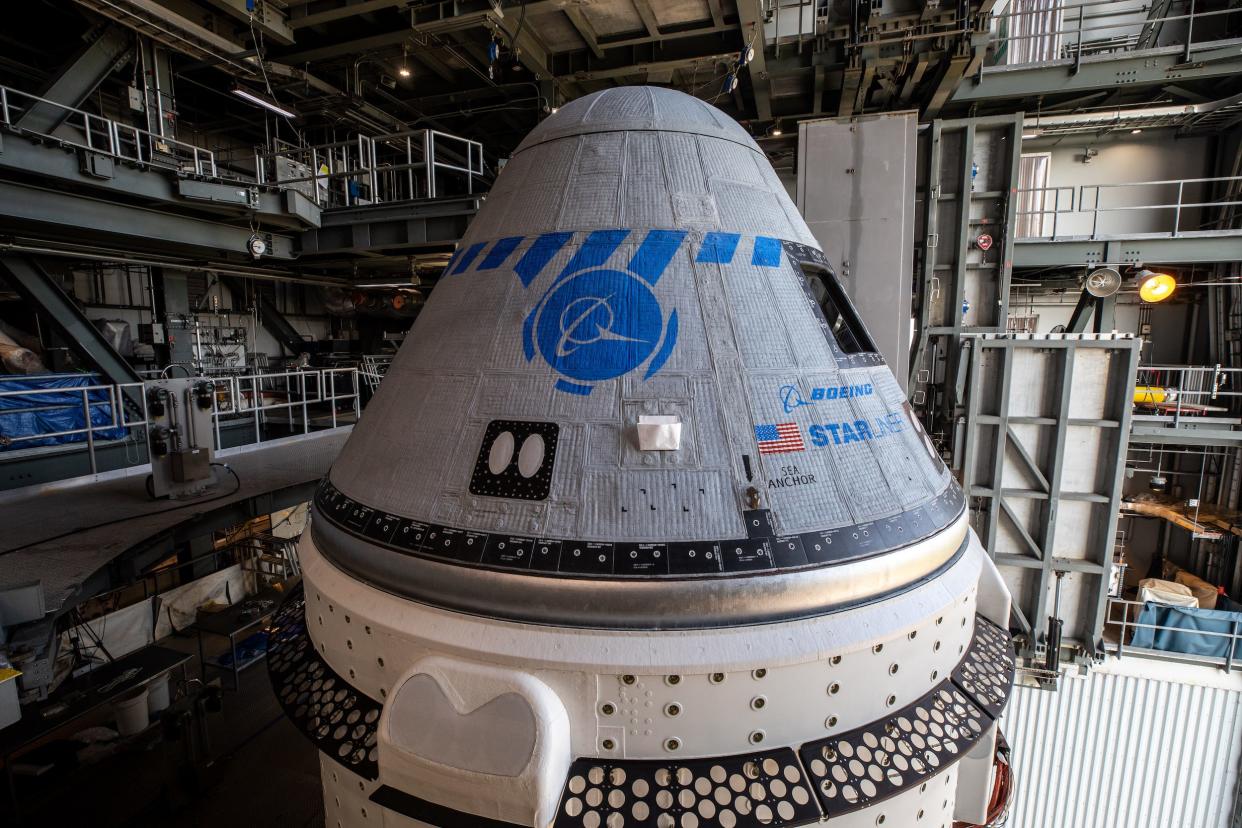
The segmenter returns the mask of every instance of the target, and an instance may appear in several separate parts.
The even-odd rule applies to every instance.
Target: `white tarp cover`
[[[82,628],[87,627],[102,643],[113,658],[118,658],[170,635],[175,630],[184,630],[195,621],[198,607],[210,602],[226,604],[229,595],[234,603],[252,592],[251,578],[238,564],[158,595],[161,602],[158,618],[153,618],[153,597],[101,617],[62,633],[61,652],[71,647],[70,634],[77,635],[82,648],[89,653],[94,651],[94,641]],[[102,653],[97,653],[98,658],[105,658]]]

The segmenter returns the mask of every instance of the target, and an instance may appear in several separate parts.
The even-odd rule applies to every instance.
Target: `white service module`
[[[941,461],[763,153],[741,126],[703,101],[656,87],[624,87],[577,99],[540,124],[516,151],[472,224],[376,395],[318,493],[300,551],[304,583],[275,618],[268,666],[284,709],[320,749],[328,824],[504,828],[692,828],[811,825],[911,828],[982,822],[990,795],[997,725],[1013,680],[1008,593],[968,523],[963,494]]]

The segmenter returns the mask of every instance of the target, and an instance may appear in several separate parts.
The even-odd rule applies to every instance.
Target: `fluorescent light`
[[[295,113],[259,95],[241,87],[233,87],[232,92],[236,95],[253,104],[288,118],[292,118],[297,117]]]
[[[1141,128],[1132,129],[1130,134],[1135,135],[1142,133],[1143,130]]]
[[[1035,132],[1030,133],[1025,133],[1021,136],[1023,140],[1030,140],[1035,139],[1039,137],[1039,133]]]

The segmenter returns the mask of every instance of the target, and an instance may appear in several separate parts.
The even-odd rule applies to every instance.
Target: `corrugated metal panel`
[[[1242,683],[1209,668],[1127,659],[1094,671],[1085,678],[1064,678],[1057,693],[1017,687],[1002,727],[1013,748],[1016,792],[1008,828],[1230,828],[1242,746]],[[1204,681],[1188,683],[1201,675]],[[1174,680],[1183,673],[1187,681]]]

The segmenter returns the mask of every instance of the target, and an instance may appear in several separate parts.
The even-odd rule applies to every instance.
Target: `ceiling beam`
[[[337,8],[293,18],[288,21],[289,28],[295,30],[303,29],[321,25],[360,15],[406,6],[410,0],[364,0],[360,2],[341,6]]]
[[[444,34],[488,25],[495,19],[491,12],[475,12],[454,17],[438,18],[415,22],[409,27],[356,39],[277,56],[282,61],[293,64],[311,63],[399,45],[419,35],[432,34]]]
[[[248,0],[206,0],[213,6],[221,10],[233,18],[249,25],[252,20],[255,26],[262,32],[264,36],[284,45],[291,45],[294,40],[294,34],[287,22],[285,12],[273,2],[257,2],[252,10],[248,8]]]
[[[945,68],[933,92],[921,114],[921,120],[931,120],[938,117],[942,108],[957,88],[971,60],[971,56],[967,54],[959,54],[953,56]]]
[[[680,69],[691,68],[697,64],[732,59],[733,52],[724,52],[719,54],[690,58],[640,63],[615,68],[575,72],[571,78],[580,82],[622,78],[651,73],[670,72]]]
[[[585,51],[552,55],[550,62],[554,78],[580,81],[605,80],[689,67],[695,64],[735,58],[739,46],[736,28],[722,32],[636,46],[603,46],[603,57],[594,58]]]
[[[632,0],[632,4],[640,17],[649,36],[653,37],[657,37],[660,33],[657,19],[651,6],[649,0]]]
[[[457,75],[433,50],[432,44],[418,45],[413,49],[406,51],[407,55],[434,73],[443,80],[451,82],[457,80]]]
[[[597,58],[604,58],[604,53],[599,43],[597,34],[593,26],[579,7],[572,5],[567,5],[564,9],[565,14],[587,46]]]
[[[714,25],[720,27],[724,25],[724,17],[722,5],[722,0],[707,0],[707,4]]]

